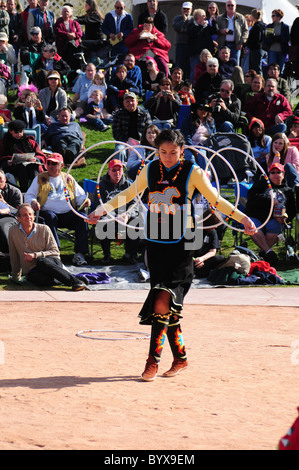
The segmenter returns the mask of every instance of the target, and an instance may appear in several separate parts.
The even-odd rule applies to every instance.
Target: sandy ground
[[[148,352],[149,340],[93,340],[76,337],[78,331],[92,329],[119,330],[149,332],[148,327],[138,325],[138,304],[128,304],[52,302],[1,302],[0,357],[0,449],[96,449],[107,450],[154,449],[158,450],[245,449],[273,449],[297,416],[299,361],[291,343],[299,340],[298,323],[298,307],[276,307],[198,306],[186,305],[182,324],[190,366],[176,378],[166,379],[160,376],[151,384],[139,380]],[[159,373],[168,369],[172,360],[168,344],[164,350]]]

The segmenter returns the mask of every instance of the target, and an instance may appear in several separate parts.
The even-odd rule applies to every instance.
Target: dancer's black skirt
[[[170,312],[182,318],[182,311],[184,298],[190,288],[193,278],[193,258],[194,254],[193,250],[187,249],[188,243],[183,239],[176,243],[160,243],[147,241],[147,257],[150,276],[150,282],[151,288],[142,308],[139,314],[140,319],[140,324],[151,324],[153,319],[153,307],[156,295],[159,291],[164,290],[168,291],[171,297],[170,304]]]

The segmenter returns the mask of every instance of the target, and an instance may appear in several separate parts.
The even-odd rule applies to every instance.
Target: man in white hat
[[[190,2],[185,2],[182,4],[181,15],[176,15],[173,21],[172,27],[176,33],[175,46],[175,64],[183,70],[185,78],[189,77],[190,73],[190,68],[188,48],[188,39],[187,28],[189,23],[192,18],[192,10],[193,4]]]

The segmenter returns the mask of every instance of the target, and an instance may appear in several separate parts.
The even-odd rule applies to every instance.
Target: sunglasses
[[[209,64],[208,67],[214,67],[215,69],[216,65],[212,64]]]
[[[229,90],[221,88],[220,91],[221,92],[228,94],[229,94],[231,90]]]
[[[48,162],[47,160],[47,166],[52,165],[53,166],[57,166],[58,164],[58,162],[49,160]]]
[[[51,77],[49,78],[47,79],[49,80],[58,80],[58,77]]]
[[[280,171],[270,171],[270,174],[281,174],[284,172]]]

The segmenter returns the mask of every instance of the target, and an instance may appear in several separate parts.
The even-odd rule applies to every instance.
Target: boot
[[[156,376],[157,378],[158,367],[158,363],[150,354],[146,362],[145,369],[141,376],[142,379],[147,382],[155,380]]]
[[[176,376],[179,372],[187,368],[188,366],[188,362],[186,359],[184,360],[178,358],[174,358],[171,368],[163,374],[163,377],[172,377]]]

